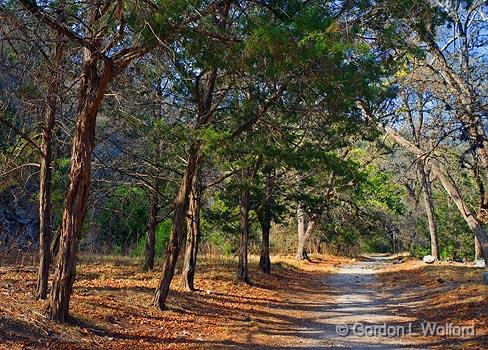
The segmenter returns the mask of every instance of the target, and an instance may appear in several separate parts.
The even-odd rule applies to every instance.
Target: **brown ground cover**
[[[105,258],[94,256],[84,256],[81,260],[71,304],[71,313],[74,318],[71,325],[60,325],[47,320],[41,315],[47,302],[33,302],[33,296],[36,278],[35,270],[29,267],[5,266],[0,268],[0,349],[204,349],[232,346],[241,343],[249,343],[249,335],[262,331],[262,325],[279,325],[287,322],[285,316],[293,309],[292,305],[303,294],[314,291],[318,287],[323,288],[318,277],[328,273],[347,259],[328,256],[314,257],[314,263],[300,263],[286,257],[273,257],[273,272],[270,276],[261,273],[257,268],[256,259],[251,259],[251,270],[252,286],[235,282],[235,261],[219,258],[209,258],[200,264],[196,280],[197,292],[190,293],[179,290],[176,279],[170,298],[168,311],[160,312],[151,307],[152,296],[161,271],[142,273],[139,262],[126,258]]]
[[[488,285],[482,284],[482,272],[488,270],[476,269],[469,264],[444,262],[430,265],[426,265],[419,261],[409,260],[402,264],[390,265],[379,274],[384,288],[384,296],[390,299],[397,315],[413,319],[418,323],[428,321],[444,325],[449,322],[453,325],[475,325],[475,337],[460,338],[455,336],[449,335],[432,338],[424,337],[424,344],[431,344],[429,348],[448,349],[488,349]]]

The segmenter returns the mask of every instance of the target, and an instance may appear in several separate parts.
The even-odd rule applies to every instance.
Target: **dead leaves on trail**
[[[176,274],[169,301],[169,311],[161,312],[152,308],[152,297],[160,275],[159,271],[143,273],[138,262],[125,258],[118,260],[104,259],[100,257],[89,257],[82,260],[77,269],[77,277],[70,305],[71,314],[74,318],[72,324],[64,325],[48,321],[42,314],[47,302],[33,302],[36,277],[34,270],[5,267],[2,271],[0,283],[0,349],[195,349],[212,348],[212,344],[235,341],[237,337],[259,331],[259,322],[283,322],[275,311],[286,307],[289,300],[300,293],[313,287],[311,276],[329,271],[346,259],[331,257],[316,257],[314,264],[298,262],[286,257],[273,257],[273,275],[265,275],[258,270],[256,258],[251,259],[251,269],[252,285],[246,285],[235,280],[235,265],[233,261],[220,261],[200,264],[196,278],[197,292],[184,292],[178,288],[179,278]]]

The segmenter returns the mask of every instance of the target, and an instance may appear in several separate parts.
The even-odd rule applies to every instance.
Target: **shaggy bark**
[[[175,268],[183,237],[185,218],[189,204],[189,197],[195,172],[198,166],[204,157],[201,142],[196,141],[189,147],[187,163],[183,177],[175,202],[174,212],[171,231],[163,267],[163,273],[155,293],[153,304],[158,310],[164,310],[171,282],[174,276]],[[195,85],[194,97],[198,104],[198,114],[195,129],[198,130],[207,125],[213,114],[212,106],[213,96],[217,75],[217,70],[210,70],[204,76],[203,92],[200,90],[201,76],[197,77]]]
[[[40,162],[39,210],[39,265],[36,292],[36,300],[42,300],[46,299],[48,285],[49,269],[51,258],[50,250],[51,240],[51,213],[52,171],[51,167],[52,155],[52,140],[58,97],[60,82],[59,70],[61,63],[64,46],[60,40],[56,45],[53,61],[50,68],[52,72],[52,78],[49,85],[44,115],[44,125],[42,131],[42,138],[40,148],[42,152]]]
[[[92,153],[95,143],[95,129],[97,113],[108,85],[113,75],[111,64],[104,64],[101,77],[98,73],[96,53],[88,49],[84,49],[83,67],[80,84],[81,84],[80,103],[78,107],[76,129],[72,147],[70,181],[66,197],[62,219],[60,238],[60,250],[58,256],[57,266],[52,288],[49,298],[49,305],[46,311],[47,316],[51,319],[63,322],[67,321],[71,293],[74,280],[77,260],[78,245],[86,209],[90,183]]]
[[[165,303],[169,292],[171,282],[174,276],[177,261],[184,233],[184,226],[186,214],[188,210],[189,200],[189,196],[191,189],[193,179],[197,165],[199,161],[200,143],[195,143],[190,146],[188,161],[183,177],[175,202],[172,224],[172,228],[169,239],[164,260],[162,276],[155,293],[153,304],[157,309],[162,310],[166,309]]]
[[[187,236],[186,240],[184,258],[180,284],[183,289],[187,291],[194,291],[194,281],[200,236],[200,215],[201,191],[200,180],[197,172],[193,180],[190,198],[187,222]]]

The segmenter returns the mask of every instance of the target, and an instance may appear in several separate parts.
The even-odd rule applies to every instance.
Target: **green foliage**
[[[146,194],[141,188],[123,185],[116,188],[107,200],[101,212],[98,217],[97,225],[101,233],[102,241],[112,245],[119,246],[125,249],[136,243],[141,236],[144,235],[148,221],[148,202]]]
[[[172,222],[168,219],[159,223],[156,228],[155,235],[155,257],[162,257],[165,255],[165,251],[167,243],[168,242],[172,227]],[[147,235],[142,235],[139,239],[136,247],[132,250],[131,255],[138,257],[144,256],[147,239]]]

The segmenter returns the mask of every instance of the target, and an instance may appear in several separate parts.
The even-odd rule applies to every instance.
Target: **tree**
[[[50,319],[64,322],[68,320],[69,303],[75,276],[78,246],[85,215],[90,186],[92,156],[95,145],[95,135],[97,115],[110,82],[122,72],[132,62],[146,53],[154,45],[150,42],[136,43],[136,37],[129,29],[140,30],[139,23],[126,22],[127,9],[122,2],[110,3],[99,1],[84,5],[80,8],[55,9],[65,12],[65,17],[75,18],[78,30],[74,31],[70,26],[60,22],[52,15],[52,10],[44,9],[34,1],[20,0],[23,6],[40,22],[57,31],[74,44],[82,48],[81,68],[76,127],[72,147],[70,177],[70,183],[67,191],[61,225],[60,248],[55,275],[46,313]],[[185,18],[181,26],[196,19]],[[162,25],[169,25],[172,17],[162,19],[169,22]],[[113,21],[111,26],[102,24]],[[135,7],[128,11],[138,11]],[[151,4],[149,7],[154,10]]]

